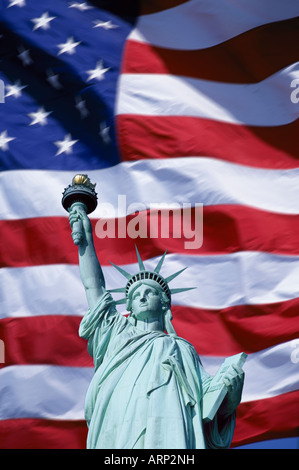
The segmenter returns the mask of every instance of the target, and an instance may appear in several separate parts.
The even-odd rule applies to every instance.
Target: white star
[[[69,37],[71,38],[68,38],[66,43],[57,45],[57,46],[60,50],[57,55],[64,54],[62,53],[67,53],[71,55],[75,53],[75,47],[77,47],[81,42],[82,41],[76,42],[75,42],[73,37]]]
[[[34,23],[33,31],[38,29],[41,28],[45,30],[50,28],[49,22],[56,18],[55,16],[53,17],[49,17],[49,13],[48,12],[44,12],[40,18],[35,18],[30,20]]]
[[[103,21],[97,20],[95,21],[94,22],[95,26],[93,27],[96,28],[101,27],[106,30],[117,28],[120,26],[112,24],[111,20],[105,22]]]
[[[93,7],[89,5],[85,2],[81,3],[77,2],[72,2],[68,8],[76,8],[80,10],[81,11],[85,11],[89,9],[92,9]]]
[[[76,96],[75,99],[76,103],[75,107],[79,112],[82,120],[83,119],[87,117],[89,113],[86,107],[86,101],[81,98],[80,96]]]
[[[15,137],[11,137],[7,136],[7,129],[0,134],[0,149],[4,151],[8,150],[8,142],[15,140]]]
[[[15,84],[10,85],[6,85],[6,89],[7,91],[5,95],[5,97],[13,96],[16,98],[20,97],[21,95],[21,90],[22,90],[28,86],[22,86],[20,81],[19,80],[14,83]]]
[[[18,49],[20,53],[19,53],[18,57],[22,62],[23,66],[26,66],[32,64],[33,62],[29,54],[29,49],[26,50],[22,47],[21,47]]]
[[[47,124],[47,116],[51,114],[51,112],[46,112],[44,108],[42,107],[40,107],[36,112],[28,113],[28,116],[33,119],[32,120],[29,125],[39,124],[43,126],[43,125]]]
[[[50,69],[48,69],[47,72],[47,80],[53,88],[57,89],[58,90],[63,88],[63,87],[59,81],[59,79],[58,81],[59,76],[58,74],[54,74],[52,70]]]
[[[25,0],[9,0],[10,2],[10,4],[6,7],[8,8],[13,6],[17,6],[22,7],[26,5],[26,4]]]
[[[71,134],[66,134],[68,135],[65,135],[64,139],[65,140],[53,142],[58,148],[59,149],[56,154],[55,156],[57,156],[63,153],[69,154],[72,153],[72,148],[75,143],[79,141],[77,140],[71,140]]]
[[[100,123],[100,131],[99,133],[102,138],[104,143],[107,144],[109,144],[111,141],[110,134],[109,136],[110,126],[107,126],[105,122],[101,122],[103,123]]]
[[[86,72],[89,76],[87,80],[87,81],[91,80],[95,78],[99,80],[103,80],[105,77],[104,78],[105,73],[111,68],[104,68],[103,65],[103,60],[99,61],[98,60],[96,68],[91,70],[86,71]]]

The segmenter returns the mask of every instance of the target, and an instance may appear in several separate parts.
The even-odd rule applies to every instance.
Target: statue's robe
[[[85,403],[85,416],[88,426],[87,448],[122,449],[171,449],[226,448],[230,446],[235,424],[235,413],[221,421],[216,416],[212,422],[203,425],[202,418],[202,400],[212,378],[205,371],[193,346],[184,339],[161,332],[144,331],[134,326],[129,319],[118,313],[111,295],[106,293],[93,311],[88,310],[81,322],[79,332],[80,336],[88,340],[88,352],[94,358],[95,372],[87,393]]]

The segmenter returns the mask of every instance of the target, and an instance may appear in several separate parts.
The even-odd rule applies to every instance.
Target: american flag
[[[87,173],[99,193],[99,205],[91,217],[94,228],[102,216],[128,224],[135,216],[124,209],[143,203],[139,221],[149,225],[154,205],[203,203],[203,245],[186,249],[186,237],[177,238],[171,230],[168,237],[95,237],[95,245],[109,288],[123,287],[123,279],[109,263],[109,259],[133,274],[138,270],[135,252],[136,243],[147,268],[152,269],[163,252],[168,249],[162,274],[166,276],[188,266],[170,287],[198,287],[173,297],[173,322],[176,332],[194,345],[207,371],[213,375],[225,357],[244,351],[248,354],[245,383],[232,446],[295,435],[298,431],[299,339],[299,199],[298,120],[299,113],[298,0],[256,0],[187,0],[134,2],[51,0],[1,0],[0,15],[0,198],[1,251],[0,290],[0,448],[85,448],[87,430],[84,418],[84,398],[93,373],[93,363],[77,330],[87,305],[79,274],[77,249],[72,242],[67,214],[61,206],[61,194],[76,173]],[[127,206],[120,211],[119,196],[125,196]],[[115,208],[113,214],[103,214],[104,205]]]

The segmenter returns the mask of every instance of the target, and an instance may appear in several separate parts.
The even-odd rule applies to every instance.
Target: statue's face
[[[143,284],[133,292],[132,299],[132,310],[136,318],[140,320],[151,317],[157,317],[161,315],[162,311],[162,302],[160,294],[158,290],[153,287]]]

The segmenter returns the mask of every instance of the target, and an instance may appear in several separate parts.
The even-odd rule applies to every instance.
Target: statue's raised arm
[[[79,248],[79,263],[81,279],[84,286],[89,306],[91,310],[93,309],[105,292],[105,282],[102,270],[96,254],[93,239],[92,228],[91,223],[87,215],[96,209],[97,203],[97,194],[95,191],[95,184],[92,184],[88,176],[84,174],[79,174],[74,176],[71,184],[63,191],[62,205],[69,213],[69,219],[72,230],[72,237],[74,242]]]
[[[105,282],[101,266],[97,257],[94,245],[91,223],[84,209],[79,206],[75,206],[70,211],[69,219],[71,227],[80,220],[82,223],[82,234],[81,241],[78,246],[79,258],[79,265],[82,282],[85,289],[87,299],[89,307],[92,310],[98,302],[105,292]]]

